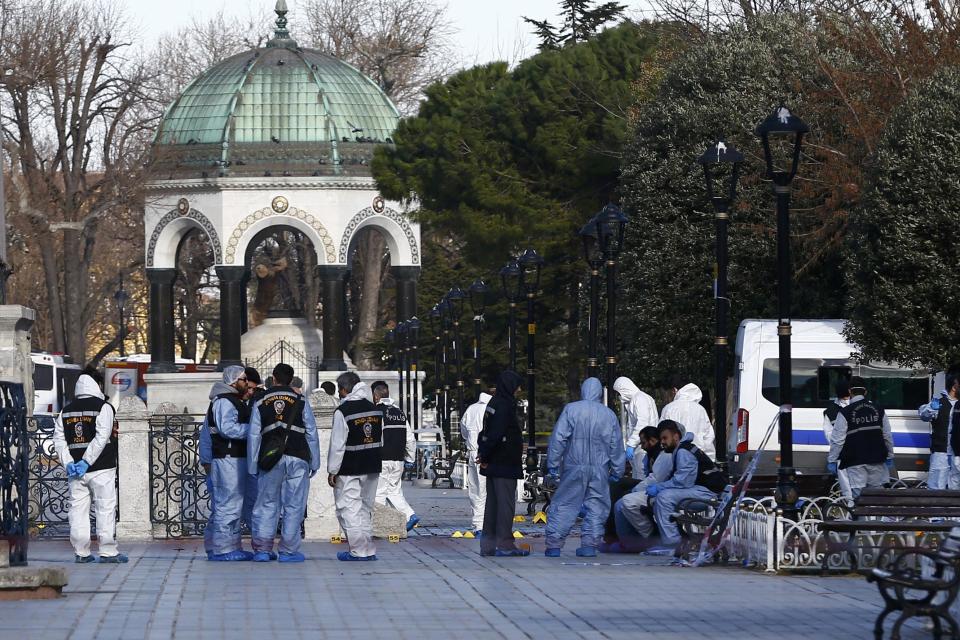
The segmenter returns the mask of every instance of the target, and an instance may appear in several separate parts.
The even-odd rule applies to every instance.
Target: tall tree
[[[534,32],[540,40],[539,48],[541,51],[554,49],[584,41],[593,36],[606,25],[623,17],[628,5],[617,2],[607,2],[597,5],[595,0],[560,0],[560,25],[555,25],[546,20],[540,20],[524,17],[523,20],[534,27]]]

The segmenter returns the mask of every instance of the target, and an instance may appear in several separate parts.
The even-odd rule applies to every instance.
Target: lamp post
[[[398,327],[402,349],[402,376],[400,380],[400,394],[401,396],[400,407],[402,411],[409,412],[411,404],[411,394],[409,369],[411,345],[410,344],[410,336],[409,321],[402,321]]]
[[[408,334],[410,346],[409,371],[413,378],[413,387],[411,409],[413,416],[412,420],[415,439],[418,439],[417,431],[419,428],[420,400],[420,394],[418,368],[418,362],[419,336],[421,327],[420,322],[415,316],[408,321]]]
[[[587,377],[599,377],[598,342],[599,324],[600,286],[600,269],[604,262],[603,257],[599,244],[597,220],[595,216],[580,230],[579,235],[583,243],[585,259],[590,268],[590,310],[588,330],[588,344]]]
[[[516,372],[516,310],[517,304],[521,298],[521,270],[516,261],[511,261],[499,271],[504,294],[509,304],[508,333],[508,338],[510,369]]]
[[[474,370],[474,383],[478,402],[482,389],[481,342],[486,299],[489,288],[482,279],[478,278],[469,286],[469,296],[471,308],[474,315],[474,335],[473,348]]]
[[[449,376],[449,360],[448,347],[450,340],[453,308],[446,296],[439,302],[442,332],[441,347],[441,357],[443,384],[443,423],[442,428],[447,449],[451,444],[450,403],[450,392],[451,388]]]
[[[755,134],[761,138],[768,177],[772,182],[776,200],[777,217],[778,303],[779,368],[780,406],[779,420],[780,464],[776,498],[786,517],[795,519],[797,515],[796,504],[798,497],[796,474],[793,464],[792,437],[791,290],[791,269],[789,223],[789,205],[791,184],[798,171],[803,137],[810,129],[801,119],[791,113],[786,106],[780,105],[757,127]],[[771,147],[771,140],[792,143],[792,151],[787,158],[774,158],[774,151]],[[780,167],[778,161],[783,161]]]
[[[617,374],[616,323],[617,306],[616,285],[618,258],[624,244],[625,226],[629,220],[615,204],[607,204],[596,217],[598,241],[606,265],[607,307],[607,341],[606,370],[607,402],[610,408],[615,408],[615,396],[613,386]]]
[[[404,411],[406,406],[404,395],[405,395],[405,377],[407,346],[407,330],[405,321],[397,323],[395,331],[396,340],[398,348],[398,357],[396,362],[398,378],[398,404],[401,411]]]
[[[123,283],[123,276],[121,272],[119,275],[119,287],[114,296],[117,306],[119,314],[118,336],[119,340],[119,354],[121,358],[126,358],[125,349],[126,330],[125,309],[125,304],[130,295],[125,291]]]
[[[721,140],[709,147],[699,159],[704,171],[707,195],[714,207],[716,232],[715,295],[715,418],[717,461],[721,468],[726,468],[727,440],[727,414],[726,395],[729,301],[727,292],[728,254],[727,234],[729,222],[729,209],[735,198],[740,167],[745,157],[731,145]],[[720,177],[717,172],[722,164],[730,165],[728,183],[717,195],[713,185]]]
[[[535,473],[539,470],[536,443],[535,417],[536,401],[535,385],[536,377],[535,340],[536,329],[535,310],[535,299],[540,287],[540,279],[541,269],[544,262],[543,258],[532,249],[528,249],[518,258],[517,263],[520,269],[520,286],[527,300],[527,390],[528,408],[527,412],[528,444],[526,463],[528,473]]]
[[[441,342],[442,322],[440,304],[435,304],[428,317],[434,338],[434,370],[436,413],[436,424],[442,431],[443,425],[443,412],[442,408],[443,404],[441,374],[441,356],[442,346]]]
[[[457,408],[458,424],[463,414],[464,408],[464,391],[462,347],[460,329],[460,320],[462,316],[465,302],[469,295],[456,284],[447,294],[447,299],[451,307],[453,333],[454,365],[456,370]]]

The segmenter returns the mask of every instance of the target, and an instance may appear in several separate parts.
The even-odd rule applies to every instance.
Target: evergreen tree
[[[540,51],[555,49],[572,44],[585,41],[596,34],[603,26],[622,18],[627,5],[616,2],[607,2],[595,7],[595,0],[561,0],[560,5],[561,25],[555,26],[546,20],[537,20],[527,17],[522,18],[534,27],[534,32],[540,40]]]

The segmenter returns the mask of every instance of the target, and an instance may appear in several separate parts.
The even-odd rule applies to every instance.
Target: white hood
[[[479,396],[478,403],[485,405],[489,403],[492,398],[491,395],[484,392],[481,392]]]
[[[629,378],[621,376],[616,379],[613,385],[613,389],[619,394],[625,403],[629,403],[641,390]]]
[[[703,397],[700,389],[694,383],[690,383],[679,389],[675,398],[675,401],[687,401],[697,403],[699,404]]]
[[[364,399],[372,402],[372,393],[370,388],[366,383],[361,381],[356,384],[351,392],[344,398],[340,402],[344,402]]]
[[[393,406],[395,405],[395,401],[393,399],[388,397],[384,397],[379,400],[378,404],[379,404],[387,406]]]
[[[85,396],[94,397],[101,399],[105,397],[96,381],[88,375],[84,375],[80,375],[76,383],[74,393],[75,397]]]

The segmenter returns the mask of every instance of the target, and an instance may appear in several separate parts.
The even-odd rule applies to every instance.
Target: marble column
[[[323,342],[323,361],[320,368],[330,371],[339,371],[346,370],[346,366],[343,356],[346,330],[344,301],[346,292],[345,284],[349,268],[343,265],[322,265],[317,268],[322,282],[323,320],[322,324]]]
[[[243,285],[247,277],[247,269],[243,266],[216,266],[216,270],[220,283],[221,351],[220,355],[219,370],[231,365],[242,365],[241,352],[241,335],[243,328],[242,316],[244,309],[243,301],[245,297]]]
[[[173,268],[147,268],[146,273],[150,286],[150,342],[151,362],[149,373],[176,373],[175,354],[173,284],[177,275],[177,270]]]
[[[420,273],[420,266],[396,266],[390,268],[396,284],[396,318],[397,322],[408,320],[417,314],[417,284]]]

